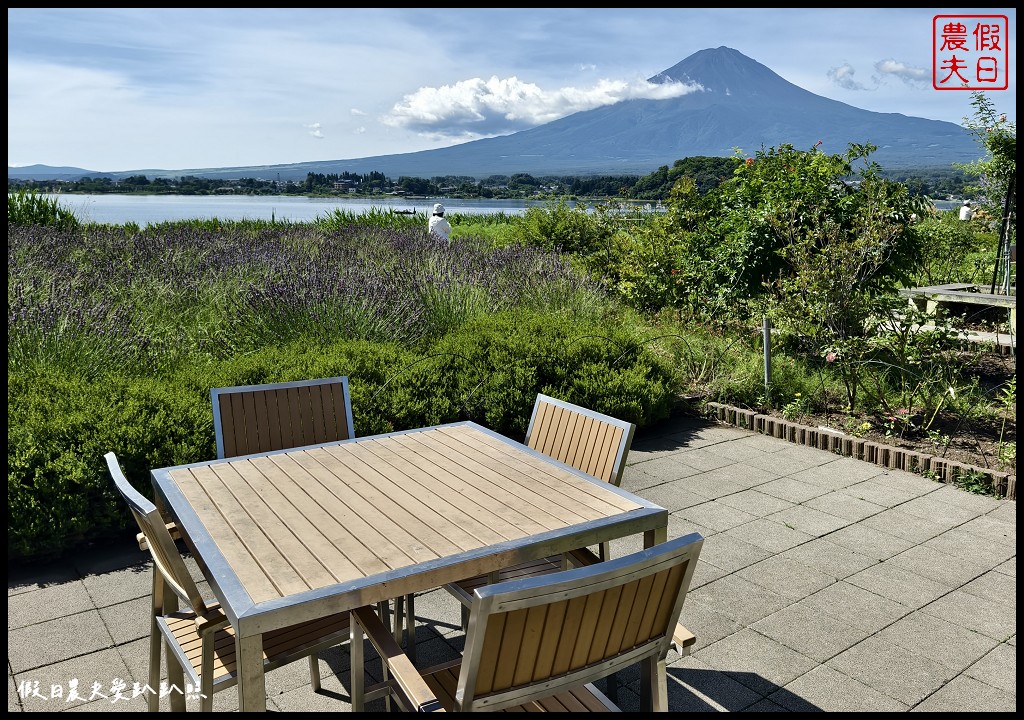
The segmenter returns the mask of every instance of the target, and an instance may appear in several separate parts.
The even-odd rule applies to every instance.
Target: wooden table
[[[236,631],[239,666],[238,691],[241,711],[267,709],[262,660],[262,632],[416,592],[531,559],[643,532],[645,548],[667,540],[668,511],[469,421],[439,426],[288,450],[153,470],[152,476],[159,503],[172,515]]]

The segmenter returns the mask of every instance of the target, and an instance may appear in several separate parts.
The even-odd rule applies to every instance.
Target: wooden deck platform
[[[1016,294],[1006,295],[994,294],[976,284],[962,283],[949,284],[900,289],[900,294],[908,298],[911,304],[922,310],[931,313],[941,312],[953,304],[972,304],[993,307],[1003,307],[1009,309],[1009,321],[1011,330],[1016,331]]]

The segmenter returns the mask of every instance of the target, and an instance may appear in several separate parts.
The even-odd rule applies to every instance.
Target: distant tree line
[[[741,160],[737,157],[700,157],[679,159],[670,167],[666,165],[647,175],[544,176],[536,177],[529,174],[493,175],[482,180],[467,176],[437,176],[430,178],[401,176],[395,181],[376,171],[364,174],[345,172],[338,174],[308,173],[304,181],[259,178],[215,179],[190,176],[167,178],[138,175],[117,179],[105,176],[84,177],[78,180],[27,180],[8,178],[8,192],[21,189],[47,193],[104,193],[197,195],[230,194],[263,195],[366,196],[384,195],[514,199],[529,198],[618,198],[651,201],[664,201],[679,178],[690,177],[699,193],[705,194],[733,175]],[[962,169],[950,166],[882,172],[883,177],[905,184],[913,195],[935,197],[960,196],[969,180]]]

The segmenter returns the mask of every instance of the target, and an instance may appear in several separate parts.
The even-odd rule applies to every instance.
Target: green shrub
[[[129,478],[135,486],[151,496],[148,469],[214,457],[212,417],[208,397],[168,382],[147,378],[84,379],[55,374],[9,372],[8,397],[8,550],[9,558],[44,556],[65,552],[83,541],[102,539],[124,531],[132,521],[112,486],[102,455],[113,450],[123,461]]]
[[[21,189],[14,193],[8,193],[8,223],[16,225],[39,225],[54,226],[63,229],[74,229],[80,227],[80,221],[74,213],[62,206],[56,198],[45,198],[35,191]]]

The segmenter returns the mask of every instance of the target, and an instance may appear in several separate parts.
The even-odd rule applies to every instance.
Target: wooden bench
[[[908,298],[910,303],[919,309],[932,313],[937,313],[950,304],[973,304],[994,307],[1009,308],[1009,322],[1012,328],[1016,328],[1016,295],[997,295],[970,283],[949,284],[900,289],[900,294]]]

